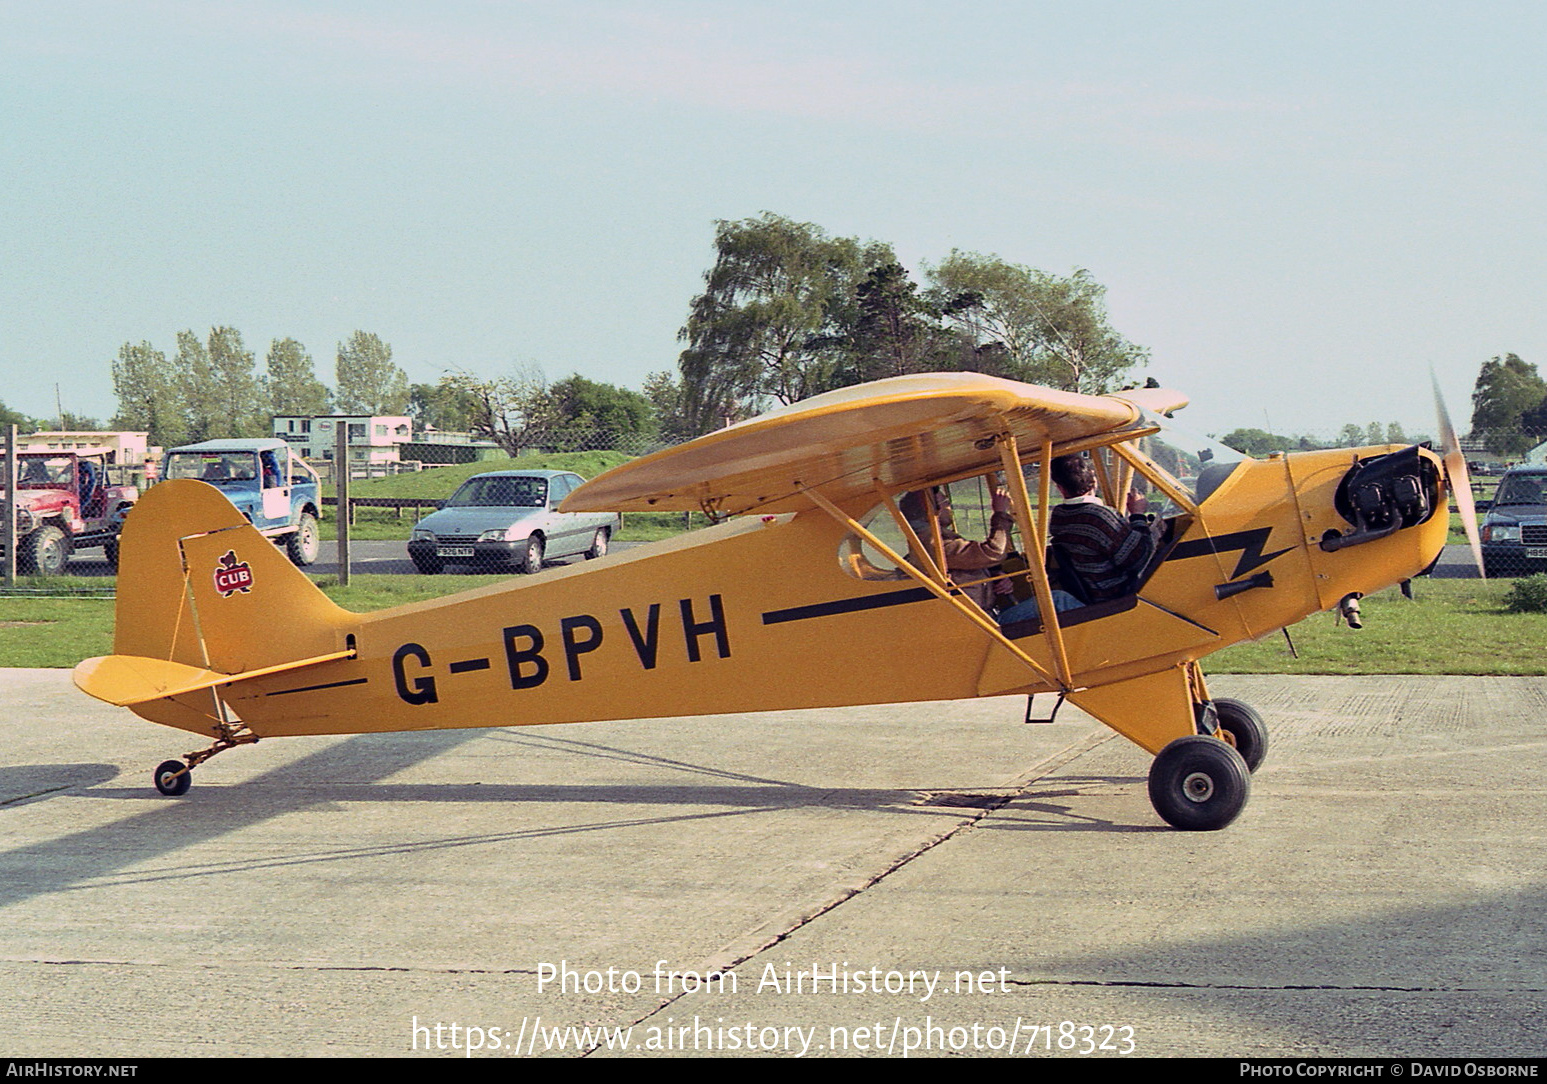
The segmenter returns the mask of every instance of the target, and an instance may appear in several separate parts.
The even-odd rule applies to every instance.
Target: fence
[[[63,539],[56,529],[29,529],[18,533],[17,555],[20,575],[9,593],[72,596],[112,595],[116,570],[116,535],[98,533]],[[1481,501],[1492,500],[1500,479],[1509,467],[1524,464],[1547,465],[1547,431],[1517,427],[1471,433],[1460,442],[1470,467],[1474,496]],[[561,452],[615,450],[636,456],[671,446],[657,439],[617,433],[604,427],[565,426],[532,431],[525,435],[522,451]],[[387,510],[396,523],[428,514],[439,503],[432,497],[355,497],[350,499],[349,522],[354,524],[358,510],[369,509],[385,520]],[[1374,426],[1353,440],[1352,426],[1342,432],[1272,439],[1287,451],[1370,443]],[[439,469],[440,465],[409,462],[398,464],[353,464],[351,478],[375,477],[383,474]],[[105,480],[111,485],[145,487],[144,470],[111,466]],[[1430,440],[1426,433],[1407,436],[1388,426],[1379,439]],[[333,461],[325,460],[312,464],[330,476]],[[336,517],[336,498],[323,498],[334,510],[328,518]],[[1242,448],[1259,456],[1272,449]],[[1237,431],[1223,436],[1235,437],[1251,431]]]

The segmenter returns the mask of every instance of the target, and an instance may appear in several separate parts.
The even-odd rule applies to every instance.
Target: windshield
[[[1507,475],[1499,485],[1494,502],[1495,506],[1507,504],[1540,504],[1547,503],[1547,473],[1524,473]]]
[[[68,457],[19,456],[18,461],[18,486],[22,488],[69,488],[72,484],[72,473],[73,461]],[[0,454],[0,470],[6,458]]]
[[[1141,450],[1172,477],[1195,502],[1201,503],[1224,482],[1239,464],[1247,460],[1247,456],[1213,440],[1177,428],[1172,420],[1144,412],[1144,424],[1161,426],[1161,432],[1138,441]],[[1165,514],[1173,514],[1177,509],[1168,509]]]
[[[547,482],[543,478],[494,476],[490,477],[476,477],[464,483],[446,503],[444,507],[544,507],[547,499]]]
[[[190,479],[199,480],[218,486],[236,482],[251,482],[257,478],[256,456],[250,452],[225,452],[221,453],[176,453],[168,456],[164,477],[168,479]]]

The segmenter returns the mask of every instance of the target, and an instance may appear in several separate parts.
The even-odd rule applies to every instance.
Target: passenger
[[[933,547],[926,494],[931,495],[939,525],[947,572],[986,572],[1002,562],[1010,550],[1010,532],[1013,525],[1008,494],[1000,488],[992,493],[989,536],[980,543],[965,538],[956,531],[948,486],[936,486],[927,491],[916,491],[905,494],[898,507],[927,549]],[[990,610],[994,594],[994,584],[980,583],[963,588],[963,593],[984,609]]]

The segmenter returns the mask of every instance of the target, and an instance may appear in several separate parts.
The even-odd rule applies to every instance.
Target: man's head
[[[1096,481],[1094,468],[1089,459],[1081,454],[1072,454],[1053,458],[1049,477],[1059,488],[1066,499],[1073,499],[1093,492]]]
[[[899,503],[899,510],[921,536],[930,533],[929,522],[931,506],[942,527],[949,528],[953,522],[949,489],[943,486],[936,486],[926,490],[913,491],[904,495]]]

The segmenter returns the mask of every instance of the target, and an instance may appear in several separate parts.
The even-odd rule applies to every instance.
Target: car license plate
[[[1547,559],[1547,547],[1526,547],[1526,557],[1529,559]]]
[[[473,546],[441,546],[436,548],[436,556],[442,558],[470,558],[474,556]]]

